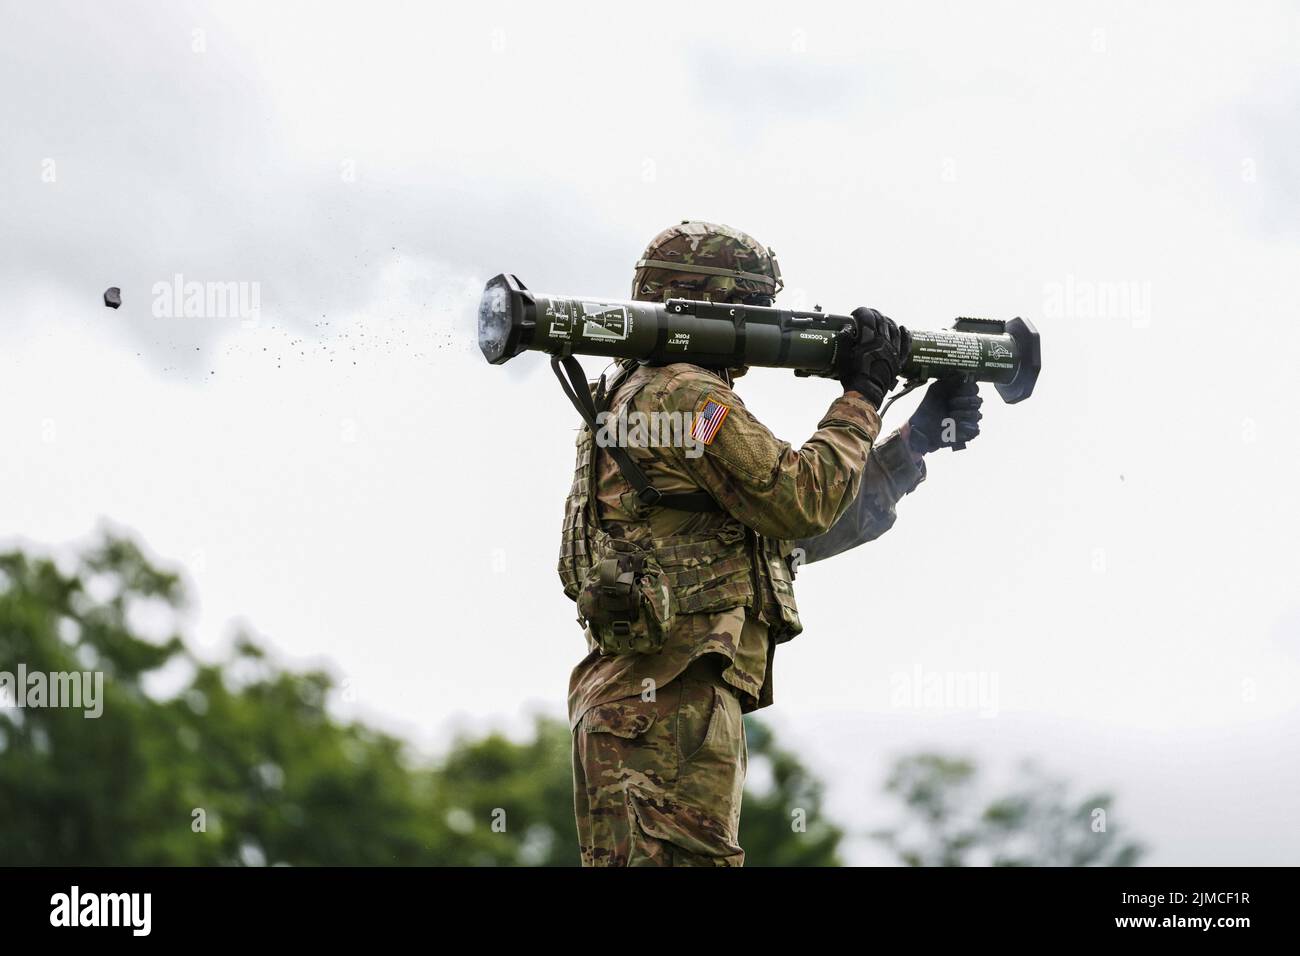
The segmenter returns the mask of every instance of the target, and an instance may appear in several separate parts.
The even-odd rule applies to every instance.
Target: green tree
[[[188,650],[177,624],[188,600],[177,573],[156,569],[131,540],[107,533],[66,571],[51,560],[17,551],[0,554],[0,673],[103,672],[102,714],[88,718],[84,708],[0,708],[0,864],[87,865],[431,864],[438,865],[575,865],[578,861],[571,792],[570,735],[564,722],[538,716],[531,738],[519,743],[497,733],[459,738],[440,761],[424,761],[400,740],[356,722],[339,721],[327,707],[335,682],[323,671],[292,672],[277,665],[250,635],[240,635],[226,659],[205,663]],[[751,719],[747,725],[755,761],[770,766],[773,788],[747,796],[741,830],[752,863],[832,864],[841,832],[822,817],[820,784],[793,756],[777,748],[769,731]],[[170,622],[166,640],[147,639],[133,623],[145,615]],[[160,675],[180,689],[164,697],[147,690]],[[807,832],[792,829],[791,812],[806,810]]]
[[[828,819],[823,811],[824,786],[795,755],[778,746],[770,728],[750,715],[745,718],[748,743],[751,780],[760,773],[770,779],[770,786],[758,790],[751,782],[744,795],[740,828],[740,844],[746,850],[746,866],[840,866],[837,850],[844,831]]]
[[[442,834],[429,808],[432,780],[410,768],[402,742],[359,724],[336,722],[324,709],[331,678],[320,672],[293,674],[276,668],[250,638],[239,639],[229,660],[216,665],[199,662],[176,633],[162,644],[139,637],[130,625],[133,613],[148,605],[175,612],[186,600],[177,574],[155,570],[131,541],[109,535],[82,557],[74,573],[64,575],[51,560],[11,552],[0,556],[0,672],[100,671],[104,674],[102,714],[96,719],[75,708],[0,708],[0,864],[64,864],[413,863],[427,860]],[[159,701],[145,692],[145,679],[167,669],[190,673],[179,695]]]
[[[1111,818],[1114,796],[1101,792],[1071,798],[1067,781],[1045,774],[1032,762],[1022,763],[1015,789],[986,802],[980,799],[976,764],[966,758],[933,753],[922,753],[901,758],[894,764],[884,789],[903,803],[903,818],[898,825],[873,835],[895,853],[903,864],[914,866],[1129,866],[1136,863],[1145,849],[1125,839]]]
[[[574,814],[569,731],[565,722],[538,716],[533,738],[520,744],[496,733],[475,739],[461,737],[438,767],[434,792],[435,815],[451,831],[441,851],[445,860],[471,865],[517,865],[578,866],[579,860]]]

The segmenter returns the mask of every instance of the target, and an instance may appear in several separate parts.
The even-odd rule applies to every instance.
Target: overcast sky
[[[456,728],[526,730],[532,712],[563,715],[567,676],[584,647],[554,570],[576,418],[538,355],[490,368],[474,344],[472,314],[485,279],[508,270],[542,291],[626,297],[634,261],[655,232],[685,217],[728,222],[776,248],[788,284],[783,303],[842,311],[868,304],[915,328],[940,328],[958,315],[1031,318],[1044,334],[1044,369],[1032,401],[1006,407],[987,391],[983,436],[960,454],[941,452],[886,538],[799,574],[805,634],[778,652],[771,722],[830,783],[831,811],[861,830],[882,822],[878,788],[889,757],[924,745],[974,752],[1001,773],[1029,754],[1088,789],[1115,788],[1118,823],[1152,846],[1149,863],[1295,863],[1300,853],[1300,609],[1295,398],[1300,290],[1300,17],[1288,3],[738,5],[550,6],[354,4],[0,3],[0,541],[70,554],[105,523],[136,533],[155,557],[184,567],[198,600],[188,624],[204,654],[219,654],[242,621],[293,664],[326,663],[355,696],[337,705],[436,751]],[[809,436],[838,387],[759,369],[740,383],[745,402],[778,434],[797,445]],[[166,316],[155,287],[177,277],[256,291],[256,314]],[[994,705],[916,709],[896,699],[916,674],[983,674]],[[109,285],[122,287],[120,311],[100,302]],[[885,859],[856,839],[855,862]],[[916,399],[898,403],[885,424],[901,422]]]

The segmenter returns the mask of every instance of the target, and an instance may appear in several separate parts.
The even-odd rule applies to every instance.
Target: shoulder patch
[[[730,406],[719,401],[710,396],[701,409],[697,411],[692,425],[691,434],[694,439],[702,444],[707,445],[711,444],[724,421],[730,411]]]

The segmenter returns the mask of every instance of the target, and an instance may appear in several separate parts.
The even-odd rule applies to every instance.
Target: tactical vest
[[[794,596],[791,569],[786,560],[789,543],[763,538],[715,506],[709,508],[690,506],[689,511],[719,510],[723,518],[717,528],[703,532],[646,538],[638,543],[653,553],[673,592],[678,614],[713,613],[739,607],[751,608],[767,621],[777,642],[787,640],[802,631]],[[577,436],[575,472],[565,507],[558,570],[566,595],[577,601],[584,577],[595,563],[610,552],[610,537],[601,527],[595,490],[597,447],[592,428],[584,425]],[[608,396],[615,401],[604,403],[613,414],[630,403],[656,372],[652,368],[641,368],[628,377],[616,380]],[[634,483],[622,466],[615,480],[620,482],[619,497],[631,514],[645,507],[644,476]],[[660,507],[699,496],[651,496]],[[593,397],[601,404],[605,389],[597,388]]]

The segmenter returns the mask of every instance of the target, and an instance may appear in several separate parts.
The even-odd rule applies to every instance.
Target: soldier
[[[575,477],[566,504],[559,572],[567,594],[576,600],[590,651],[572,672],[568,697],[579,843],[583,865],[741,866],[745,855],[736,841],[747,758],[743,715],[771,704],[774,648],[802,632],[792,587],[792,565],[820,560],[878,537],[894,524],[896,503],[926,478],[923,456],[947,443],[968,442],[979,434],[980,402],[976,386],[934,383],[911,420],[879,443],[879,408],[908,353],[908,334],[874,309],[854,311],[862,334],[839,368],[843,389],[800,449],[781,441],[749,413],[731,386],[744,369],[620,362],[611,386],[593,391],[600,411],[684,416],[692,423],[686,441],[605,448],[589,426],[578,433]],[[782,286],[775,255],[748,235],[725,226],[687,220],[658,234],[636,265],[632,295],[643,302],[677,298],[769,305]]]

